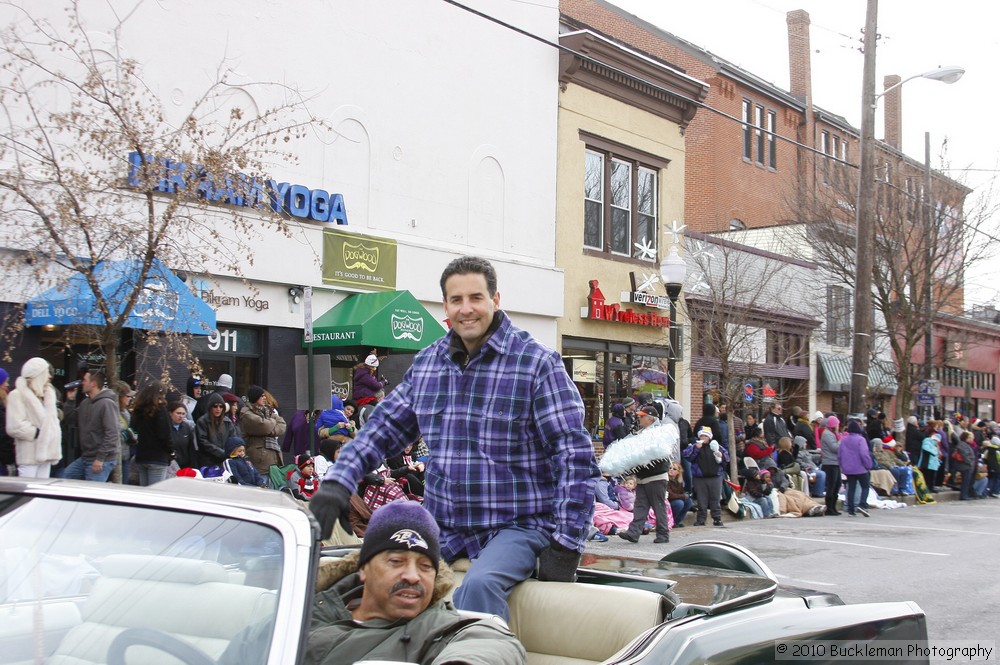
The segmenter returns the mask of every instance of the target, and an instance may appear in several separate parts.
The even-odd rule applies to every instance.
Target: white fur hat
[[[379,361],[377,357],[373,354],[367,356],[364,363],[367,367],[375,368],[379,368]]]
[[[45,359],[38,357],[34,357],[25,362],[22,368],[21,375],[27,379],[31,379],[43,376],[47,376],[49,371],[49,364]]]

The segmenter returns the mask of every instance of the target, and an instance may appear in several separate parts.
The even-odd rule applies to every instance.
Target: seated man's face
[[[412,619],[425,610],[431,602],[437,571],[430,558],[421,553],[398,550],[387,550],[377,554],[362,567],[360,573],[364,588],[361,604],[352,614],[354,619],[362,621],[377,618],[388,620]]]

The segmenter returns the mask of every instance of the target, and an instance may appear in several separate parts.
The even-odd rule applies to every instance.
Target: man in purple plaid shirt
[[[360,477],[422,435],[431,452],[426,468],[425,506],[440,524],[442,557],[449,562],[466,555],[474,562],[454,596],[456,607],[508,617],[507,597],[514,585],[530,576],[538,563],[538,579],[573,581],[592,516],[598,471],[589,434],[583,425],[584,405],[558,354],[534,340],[528,333],[513,326],[501,310],[495,270],[486,259],[462,256],[448,265],[440,278],[444,304],[451,326],[450,333],[416,355],[402,382],[390,392],[329,471],[309,505],[327,537],[338,518],[345,525],[349,498]]]

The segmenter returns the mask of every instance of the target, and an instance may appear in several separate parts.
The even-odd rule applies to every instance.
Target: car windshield
[[[269,648],[283,563],[281,534],[266,526],[237,519],[147,507],[0,494],[0,617],[0,650],[3,662],[106,663],[114,660],[109,654],[116,639],[127,653],[126,663],[189,663],[182,649],[193,646],[216,662],[234,641],[251,642],[263,660]]]

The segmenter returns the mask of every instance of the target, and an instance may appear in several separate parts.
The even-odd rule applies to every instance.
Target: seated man
[[[439,529],[428,511],[416,502],[398,501],[386,505],[373,512],[360,550],[321,568],[317,578],[317,593],[304,662],[330,665],[369,660],[427,663],[526,664],[526,652],[519,642],[499,620],[463,618],[445,598],[452,585],[451,571],[440,558]]]

